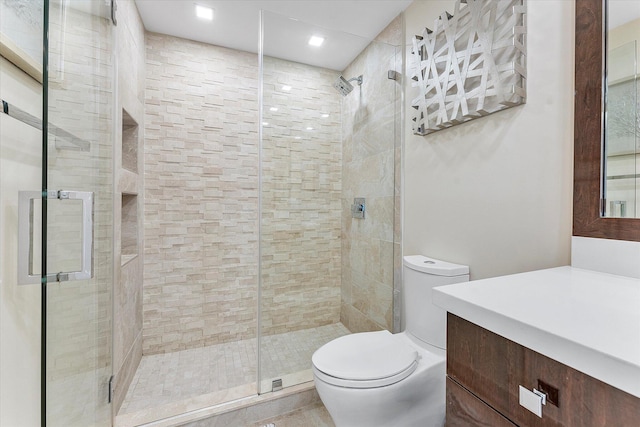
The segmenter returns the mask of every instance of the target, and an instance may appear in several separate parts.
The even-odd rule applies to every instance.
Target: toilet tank
[[[432,288],[445,285],[469,281],[469,267],[426,257],[421,255],[413,256],[405,256],[403,262],[403,309],[405,321],[405,331],[422,341],[442,349],[446,349],[446,311],[432,304]]]

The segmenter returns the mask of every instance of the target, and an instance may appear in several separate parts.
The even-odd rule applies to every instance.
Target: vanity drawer
[[[535,427],[569,426],[576,427],[640,426],[640,399],[633,396],[491,332],[452,314],[448,314],[447,355],[447,375],[517,425]],[[538,387],[539,380],[558,390],[557,406],[548,402],[543,408],[543,417],[539,418],[519,404],[519,384],[530,390]]]
[[[447,427],[467,427],[471,426],[496,427],[518,427],[481,400],[471,394],[471,393],[449,378],[447,378],[446,391],[447,406],[446,419],[446,423]]]

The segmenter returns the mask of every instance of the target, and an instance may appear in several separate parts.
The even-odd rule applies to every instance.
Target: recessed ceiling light
[[[329,116],[329,114],[325,114],[327,113],[323,114],[320,116],[323,118],[328,118]]]
[[[323,38],[325,37],[315,36],[311,36],[308,42],[309,45],[318,47],[322,45],[325,39]]]
[[[294,139],[299,140],[302,138],[299,136],[295,136]]]
[[[278,108],[276,107],[271,107],[269,110],[273,112],[279,111],[278,110]]]
[[[293,88],[291,86],[287,85],[283,85],[282,88],[283,91],[289,91]]]
[[[212,20],[213,18],[213,9],[203,6],[195,4],[196,12],[196,14],[198,18],[208,20]]]
[[[307,126],[306,130],[310,131],[315,129],[312,127],[308,127]]]
[[[262,122],[263,127],[264,126],[268,126],[270,124],[267,122]]]

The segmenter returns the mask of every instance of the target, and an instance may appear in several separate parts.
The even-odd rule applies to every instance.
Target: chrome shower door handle
[[[47,275],[49,280],[55,278],[55,281],[60,281],[85,280],[93,277],[93,254],[94,232],[94,224],[93,220],[94,212],[94,192],[68,191],[49,192],[48,198],[56,198],[60,200],[80,200],[82,203],[82,244],[81,269],[78,271],[66,272],[62,272],[52,275]]]
[[[93,192],[68,191],[47,191],[47,199],[70,200],[80,200],[82,204],[82,224],[81,267],[79,271],[61,272],[53,274],[47,274],[47,281],[62,281],[83,280],[93,278],[93,244],[94,234],[93,230],[94,198]],[[33,272],[34,214],[33,201],[41,198],[43,193],[38,191],[20,191],[18,211],[19,215],[18,240],[18,284],[33,284],[41,282],[41,275]]]

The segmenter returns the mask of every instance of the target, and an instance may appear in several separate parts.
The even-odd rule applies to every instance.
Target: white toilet
[[[427,427],[443,426],[445,415],[445,380],[446,312],[432,304],[431,291],[432,287],[469,281],[469,268],[421,256],[405,256],[404,260],[403,301],[402,305],[406,326],[404,332],[394,335],[386,331],[358,333],[337,338],[318,349],[312,357],[314,380],[317,391],[337,427],[381,426],[406,427],[412,426]]]

